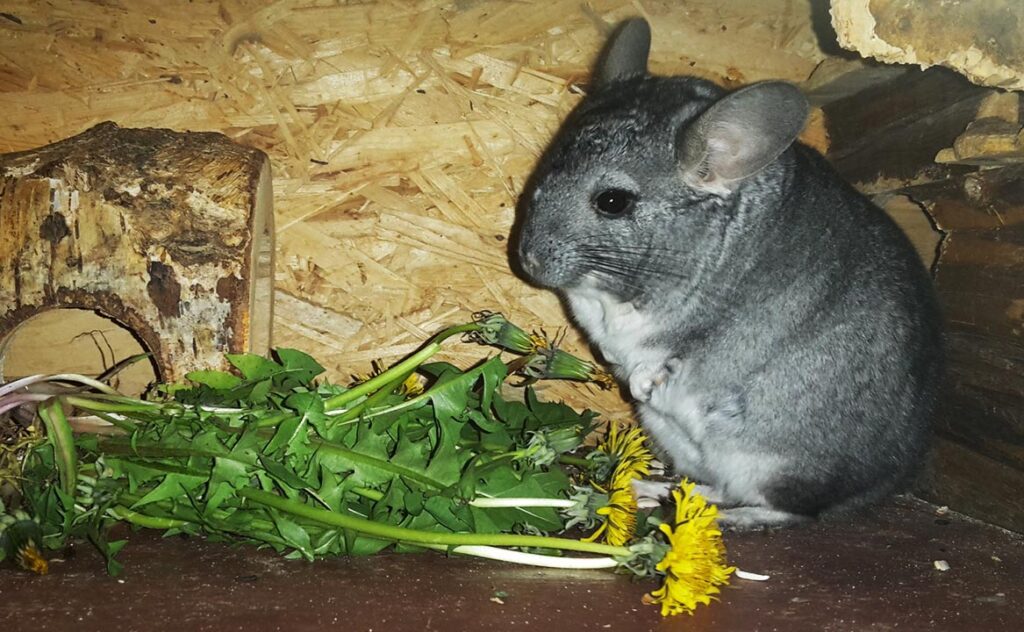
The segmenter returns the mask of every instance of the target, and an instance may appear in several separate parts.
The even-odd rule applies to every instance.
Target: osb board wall
[[[335,0],[254,1],[114,0],[103,2],[0,0],[0,152],[26,149],[67,137],[106,119],[127,126],[219,131],[268,153],[273,160],[277,230],[275,344],[309,350],[339,378],[366,371],[371,359],[390,361],[415,349],[429,333],[484,309],[504,311],[520,324],[556,333],[567,324],[556,298],[526,285],[510,273],[506,250],[517,194],[557,124],[579,99],[592,61],[613,24],[630,15],[645,15],[653,25],[652,70],[659,73],[692,72],[731,85],[768,78],[804,81],[823,57],[811,25],[812,2],[792,0],[543,0],[537,1],[437,0],[362,2]],[[627,413],[620,395],[555,383],[547,395],[620,417]],[[482,349],[454,345],[445,358],[466,364],[480,357]],[[575,332],[569,330],[564,345],[573,352],[587,353]]]

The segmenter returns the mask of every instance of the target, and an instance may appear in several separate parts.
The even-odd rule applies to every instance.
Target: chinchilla
[[[796,141],[809,109],[798,89],[784,82],[762,82],[731,92],[693,77],[654,77],[646,72],[651,33],[645,20],[626,21],[611,38],[599,61],[590,92],[572,112],[541,159],[521,199],[517,243],[519,265],[530,281],[557,292],[594,347],[630,391],[642,424],[677,473],[702,483],[701,490],[722,507],[722,525],[736,529],[788,525],[866,505],[904,487],[913,477],[929,445],[931,411],[942,369],[941,319],[928,273],[905,236],[886,214],[842,180],[818,153]]]

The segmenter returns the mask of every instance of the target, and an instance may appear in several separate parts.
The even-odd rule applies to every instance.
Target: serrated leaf
[[[208,486],[208,493],[203,513],[209,515],[218,509],[224,501],[233,496],[236,490],[247,485],[249,477],[246,466],[232,459],[217,457],[214,461]]]
[[[444,527],[454,532],[472,531],[473,527],[471,514],[465,506],[461,507],[448,498],[440,496],[433,496],[426,499],[424,503],[424,509],[428,512]]]
[[[304,383],[308,383],[315,377],[323,373],[325,369],[313,358],[309,355],[299,350],[287,348],[276,348],[275,354],[283,367],[297,379]]]
[[[485,415],[480,409],[471,409],[467,411],[467,416],[470,422],[480,430],[482,435],[488,435],[495,433],[502,432],[504,428],[500,420],[496,419],[493,415]]]
[[[343,447],[369,458],[365,460],[354,459],[324,444],[317,450],[317,458],[327,467],[337,472],[351,472],[352,483],[359,486],[372,487],[386,483],[396,476],[393,472],[376,465],[376,461],[386,465],[390,460],[393,441],[386,433],[373,433],[366,424],[360,424],[356,433],[350,434],[351,444]]]
[[[419,515],[424,509],[425,501],[425,497],[422,491],[414,490],[407,490],[403,496],[403,501],[406,512],[412,515]]]
[[[235,387],[242,381],[239,377],[223,371],[207,370],[199,370],[190,372],[185,375],[185,378],[197,384],[204,385],[217,390],[227,390]]]
[[[207,477],[176,473],[168,473],[156,487],[131,506],[133,510],[148,504],[184,495],[207,481]]]
[[[290,546],[300,553],[302,557],[312,561],[313,557],[313,553],[309,533],[301,526],[280,512],[272,511],[271,515],[278,532],[282,539]]]
[[[366,556],[373,555],[392,545],[392,541],[373,538],[362,536],[354,538],[347,547],[346,554],[354,556]]]
[[[324,402],[320,395],[307,391],[291,393],[284,401],[284,406],[293,410],[300,415],[309,414],[324,413]]]
[[[343,477],[339,476],[336,472],[324,466],[324,463],[316,462],[320,470],[320,485],[316,492],[318,497],[334,511],[337,512],[341,511],[342,501],[342,497],[346,490],[346,486]]]
[[[264,379],[255,383],[254,383],[246,398],[251,404],[262,404],[267,400],[273,386],[272,379]]]
[[[113,577],[119,576],[123,569],[123,565],[114,558],[127,543],[127,540],[107,541],[105,534],[96,529],[91,529],[88,537],[105,558],[107,574]]]
[[[215,455],[226,455],[230,452],[227,447],[223,442],[224,437],[224,433],[218,428],[212,426],[195,434],[187,441],[182,442],[182,444],[204,452]]]
[[[543,402],[536,395],[535,390],[529,387],[526,391],[526,403],[533,415],[524,428],[524,430],[537,430],[541,428],[548,428],[581,425],[585,427],[590,427],[596,414],[588,410],[581,413],[576,411],[571,407],[559,402]]]
[[[507,366],[497,357],[486,363],[481,367],[482,383],[480,405],[480,410],[487,419],[492,419],[492,404],[498,388],[507,376]]]
[[[308,483],[302,479],[290,469],[264,455],[259,455],[259,462],[270,475],[282,483],[291,487],[296,490],[306,489],[310,487]]]
[[[283,370],[282,366],[261,356],[254,354],[226,354],[226,358],[232,365],[236,367],[246,380],[262,380],[270,377]]]
[[[457,375],[445,373],[441,379],[424,394],[430,399],[435,416],[440,421],[446,421],[463,415],[471,396],[470,392],[483,373],[505,370],[504,363],[496,356],[470,371]],[[501,365],[502,369],[497,369],[495,365]]]
[[[276,431],[273,437],[263,449],[263,454],[272,454],[282,447],[292,441],[298,431],[306,428],[302,417],[297,416],[286,419],[278,424]]]

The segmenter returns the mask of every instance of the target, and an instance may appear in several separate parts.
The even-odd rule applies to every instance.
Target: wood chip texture
[[[204,1],[109,0],[104,2],[7,0],[0,7],[0,152],[24,150],[65,138],[108,119],[122,126],[222,132],[240,143],[266,151],[273,162],[277,242],[274,344],[305,349],[323,362],[336,380],[367,371],[371,360],[393,361],[415,349],[431,333],[482,309],[504,312],[520,325],[554,334],[565,331],[565,348],[586,355],[586,347],[553,295],[526,285],[510,271],[507,249],[518,195],[535,162],[561,120],[583,95],[592,62],[613,25],[630,16],[645,15],[653,26],[652,72],[697,74],[733,86],[769,77],[803,82],[823,57],[812,25],[811,3],[786,0],[552,0],[511,2],[480,0],[399,0],[368,2],[334,0]],[[624,419],[629,410],[620,393],[558,382],[545,387],[546,396]],[[442,358],[464,365],[481,357],[484,349],[455,343]]]

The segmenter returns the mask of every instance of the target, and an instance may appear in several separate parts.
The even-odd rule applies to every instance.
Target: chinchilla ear
[[[792,144],[804,127],[808,111],[807,101],[795,86],[784,82],[771,81],[753,84],[728,95],[713,105],[693,122],[678,131],[676,141],[676,155],[682,175],[688,184],[717,194],[727,194],[743,179],[756,173],[769,164]]]
[[[651,38],[650,26],[644,18],[634,18],[620,24],[607,42],[599,58],[595,71],[595,84],[601,86],[646,74]]]

